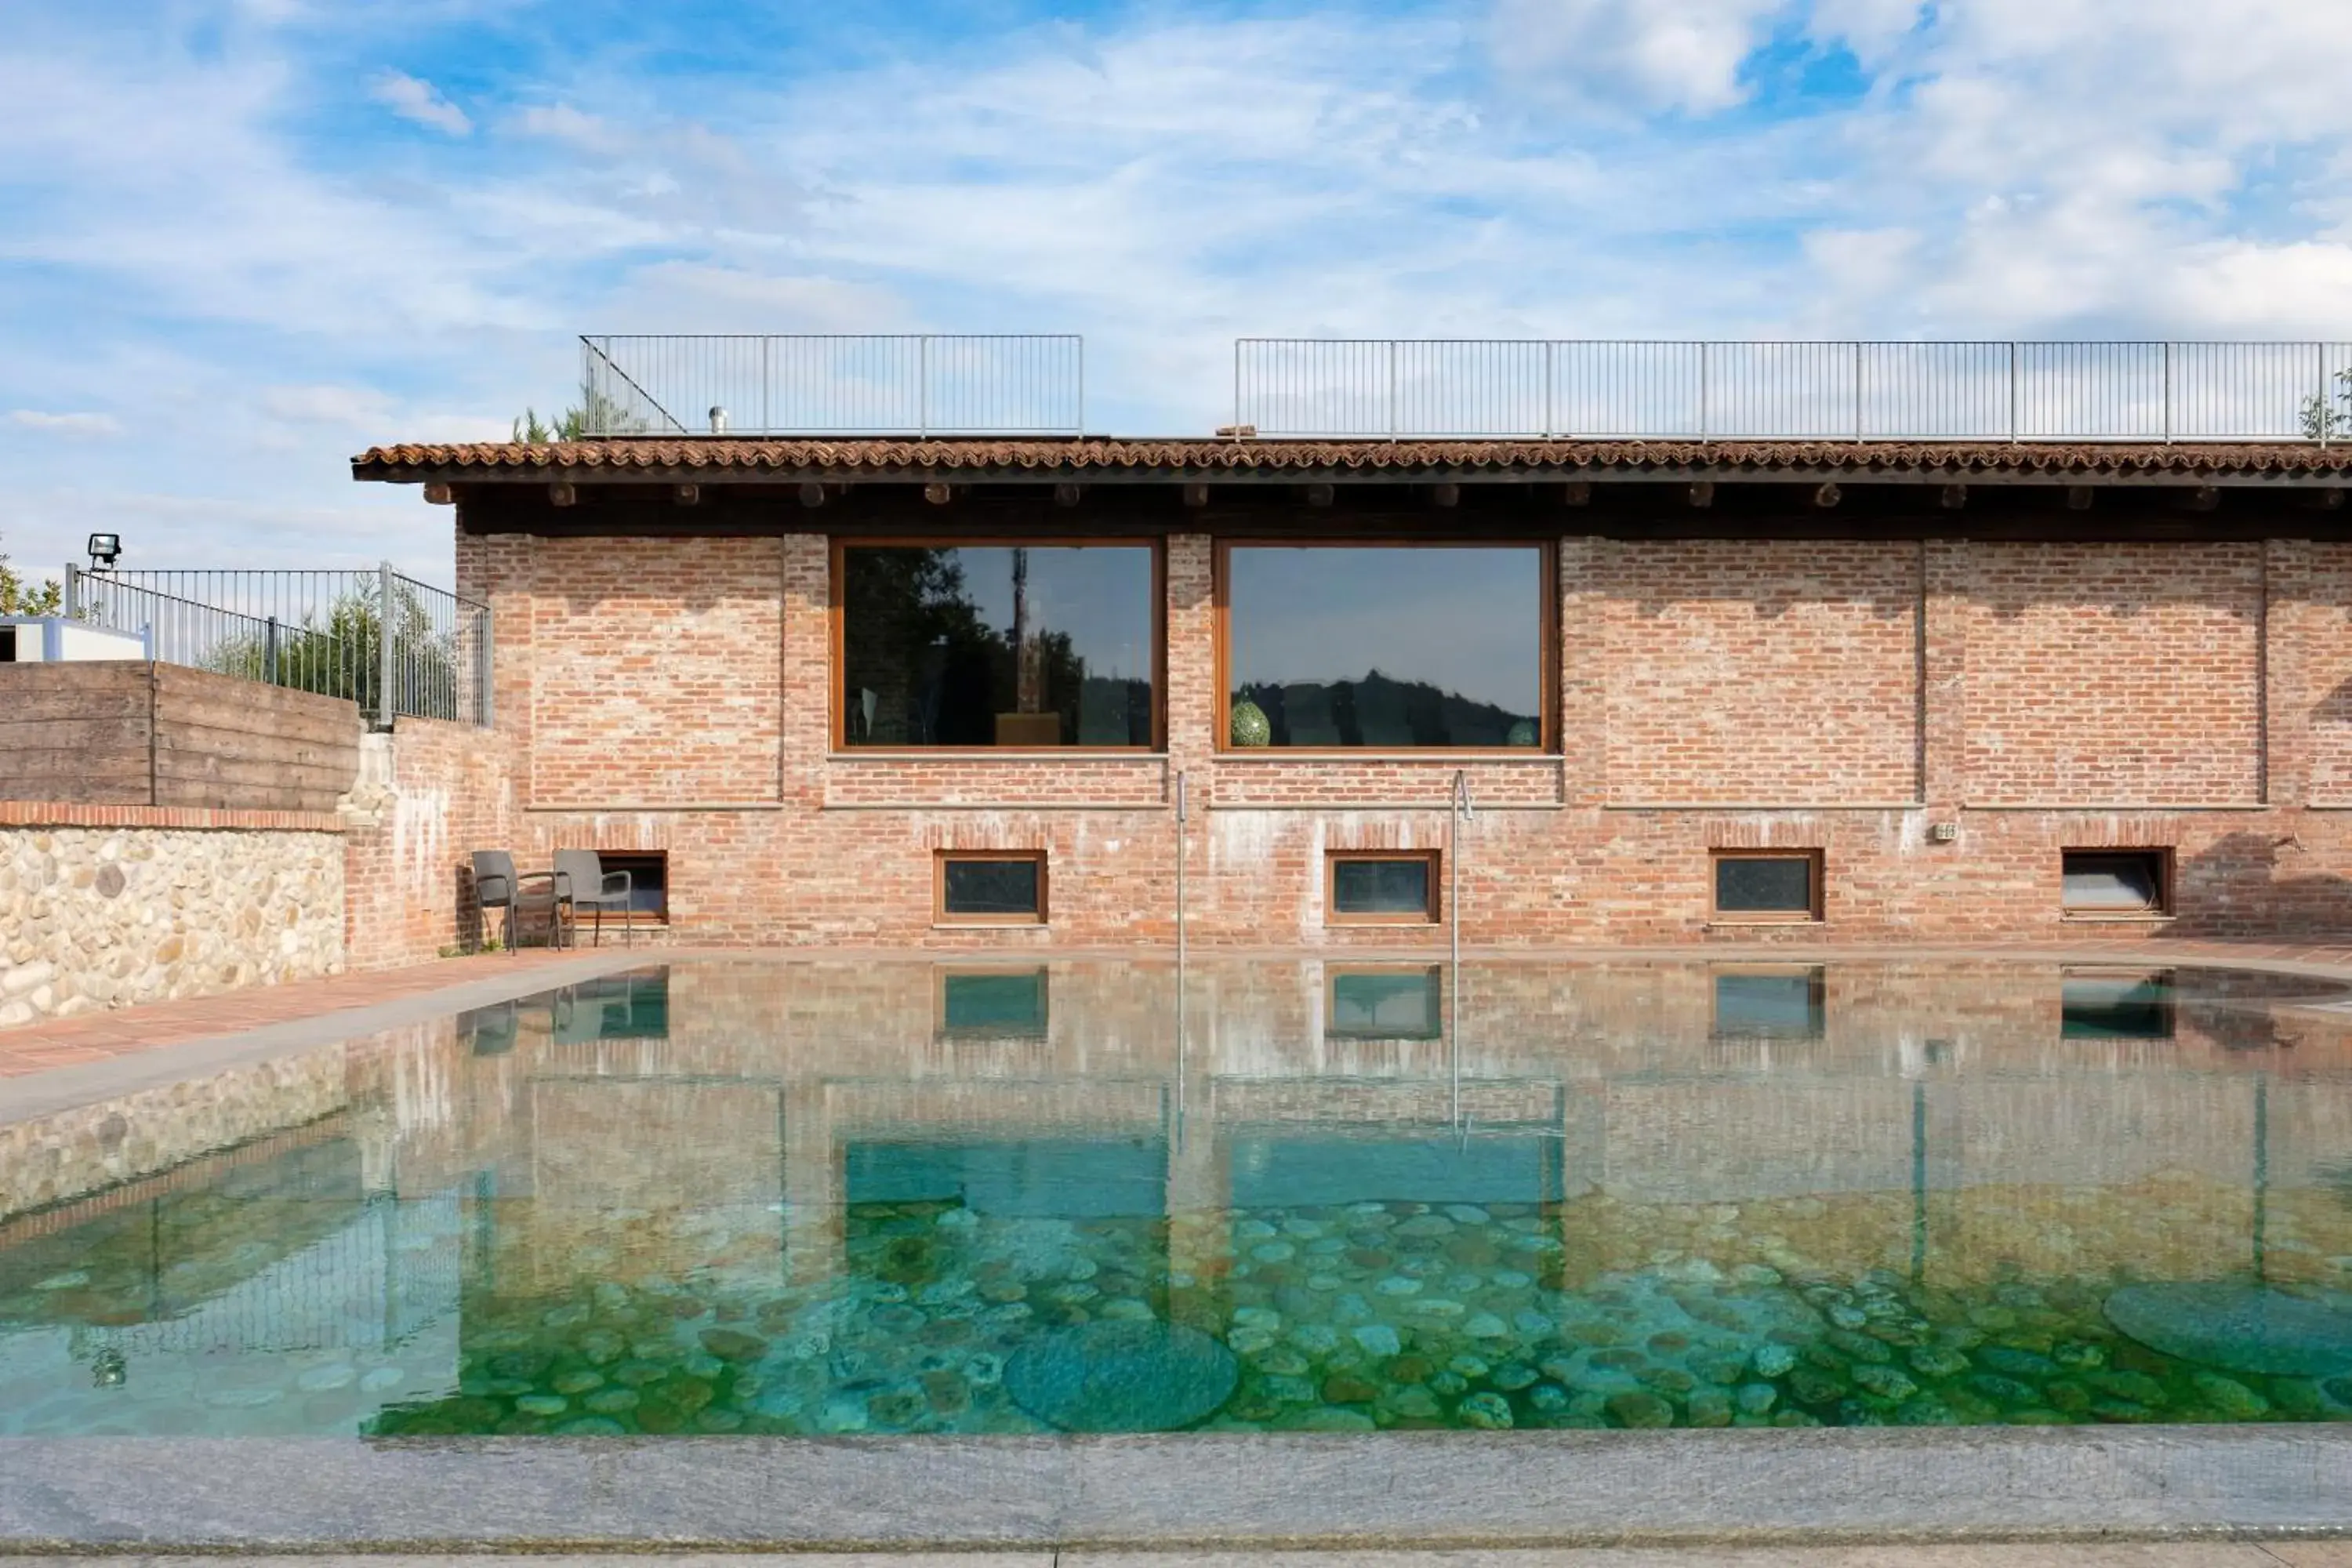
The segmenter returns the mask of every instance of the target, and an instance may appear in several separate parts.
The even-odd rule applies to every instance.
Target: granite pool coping
[[[1631,1433],[1141,1436],[1068,1438],[276,1439],[78,1438],[0,1440],[0,1552],[522,1551],[1491,1548],[1574,1545],[2298,1537],[2352,1534],[2352,1427],[2246,1427],[1847,1429]]]

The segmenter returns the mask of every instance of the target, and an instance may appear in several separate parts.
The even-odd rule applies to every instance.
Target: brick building
[[[493,606],[495,726],[467,751],[441,856],[509,844],[526,863],[589,846],[635,872],[641,920],[679,941],[1012,949],[1172,942],[1181,839],[1186,932],[1196,944],[1383,949],[1475,945],[2339,933],[2352,921],[2352,567],[2342,448],[2307,443],[2136,444],[709,438],[378,447],[354,460],[357,479],[414,484],[455,511],[459,590]]]

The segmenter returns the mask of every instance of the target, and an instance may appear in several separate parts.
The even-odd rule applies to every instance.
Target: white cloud
[[[76,437],[112,437],[121,434],[121,424],[111,415],[93,412],[48,412],[28,409],[16,409],[5,416],[8,423],[24,428]]]
[[[1731,107],[1745,96],[1738,79],[1740,67],[1758,45],[1784,0],[1502,0],[1496,8],[1496,32],[1503,59],[1517,72],[1567,81],[1582,94],[1608,100],[1629,100],[1639,108],[1675,110],[1701,114]]]
[[[1464,0],[1464,9],[1223,18],[1143,6],[1124,21],[897,44],[848,65],[764,75],[720,55],[681,80],[637,40],[583,36],[459,109],[419,75],[376,78],[381,100],[467,145],[403,134],[379,116],[376,140],[324,140],[305,130],[362,30],[412,9],[276,5],[286,32],[42,34],[1,53],[0,287],[16,305],[0,332],[0,424],[20,491],[52,502],[8,526],[61,557],[98,515],[170,539],[173,556],[446,552],[446,519],[402,492],[349,485],[348,453],[382,439],[501,433],[524,405],[560,406],[577,377],[573,331],[1082,331],[1089,340],[1090,426],[1181,434],[1228,418],[1234,335],[2278,335],[2337,332],[2352,275],[2352,6],[2229,0]],[[85,493],[87,462],[37,409],[95,409],[142,437],[107,492]],[[1838,97],[1806,99],[1792,82],[1841,47],[1862,63],[1835,62]]]
[[[522,133],[571,143],[600,153],[612,152],[625,143],[625,135],[605,121],[564,104],[529,107],[514,117],[512,123]]]
[[[378,74],[370,83],[370,96],[404,120],[457,137],[468,135],[474,128],[470,118],[428,82],[389,68]]]

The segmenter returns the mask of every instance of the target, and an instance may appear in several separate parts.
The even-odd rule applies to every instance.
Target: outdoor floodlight
[[[93,570],[107,570],[112,567],[121,552],[119,534],[93,532],[88,536],[87,550],[91,561]]]

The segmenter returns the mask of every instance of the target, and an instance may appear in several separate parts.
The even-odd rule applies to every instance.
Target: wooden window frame
[[[1416,1043],[1444,1039],[1446,1028],[1445,1005],[1439,964],[1432,963],[1347,963],[1326,966],[1322,1037],[1328,1040],[1371,1044]],[[1363,1032],[1335,1027],[1339,984],[1343,979],[1369,975],[1408,975],[1420,977],[1436,994],[1436,1016],[1433,1028],[1427,1033]]]
[[[1433,849],[1334,849],[1326,851],[1324,886],[1324,923],[1328,926],[1378,926],[1422,929],[1443,924],[1442,851]],[[1420,860],[1427,866],[1425,910],[1418,914],[1389,912],[1372,913],[1347,913],[1339,910],[1336,898],[1337,868],[1343,861],[1402,861]]]
[[[828,740],[833,755],[855,758],[961,759],[1012,756],[1148,756],[1164,753],[1168,743],[1168,683],[1166,548],[1165,539],[1136,536],[922,535],[867,537],[835,534],[829,542],[828,615],[831,664]],[[890,548],[1088,548],[1144,550],[1151,562],[1151,621],[1152,740],[1150,745],[958,746],[851,746],[848,742],[845,646],[845,561],[850,550]]]
[[[1825,884],[1824,854],[1821,848],[1711,848],[1708,853],[1708,923],[1715,925],[1797,925],[1823,923],[1825,917]],[[1804,911],[1725,910],[1718,905],[1720,867],[1726,860],[1754,860],[1759,859],[1803,859],[1809,863],[1810,901]]]
[[[1040,962],[972,964],[942,964],[934,968],[933,1006],[934,1037],[942,1041],[1002,1040],[1035,1041],[1049,1038],[1051,1027],[1052,993],[1051,967]],[[949,1021],[947,1001],[950,981],[958,978],[1021,976],[1037,979],[1042,1005],[1040,1027],[1034,1031],[952,1026]]]
[[[1502,537],[1382,537],[1298,538],[1238,536],[1215,540],[1213,578],[1213,601],[1216,719],[1215,749],[1219,753],[1254,758],[1292,756],[1325,758],[1407,755],[1416,758],[1529,758],[1561,754],[1559,693],[1560,652],[1558,541]],[[1540,672],[1537,744],[1532,747],[1391,747],[1302,746],[1234,747],[1231,741],[1231,555],[1235,549],[1532,549],[1538,552],[1543,587],[1538,638]]]
[[[934,886],[933,923],[938,926],[1036,928],[1049,924],[1049,855],[1045,848],[1027,849],[939,849],[934,852]],[[950,861],[1034,862],[1037,868],[1037,907],[1034,914],[954,914],[947,910],[947,868]]]
[[[2168,921],[2176,917],[2176,858],[2172,846],[2093,846],[2074,845],[2060,848],[2060,914],[2063,921],[2092,922],[2142,922]],[[2155,860],[2158,900],[2155,908],[2137,910],[2106,910],[2074,906],[2065,902],[2065,858],[2076,855],[2125,856],[2150,857]]]

